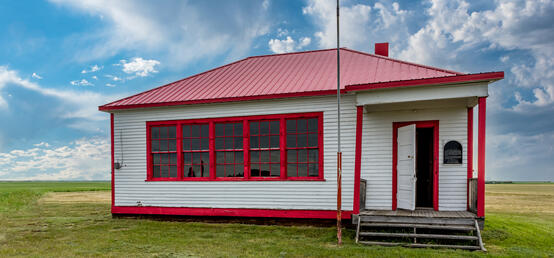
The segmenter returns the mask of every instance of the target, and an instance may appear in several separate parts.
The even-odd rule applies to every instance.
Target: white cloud
[[[513,96],[519,104],[514,107],[515,110],[525,110],[533,106],[542,107],[554,104],[554,43],[554,19],[551,14],[554,10],[554,1],[541,0],[537,1],[515,1],[499,0],[493,9],[482,11],[471,11],[471,4],[461,0],[444,2],[446,1],[433,0],[427,12],[430,18],[427,24],[416,33],[408,38],[408,47],[399,55],[404,59],[427,64],[444,66],[459,55],[468,51],[475,52],[474,48],[484,44],[486,49],[521,50],[528,52],[533,60],[531,65],[526,61],[511,60],[506,56],[501,57],[501,61],[511,66],[510,70],[515,77],[511,82],[519,87],[523,87],[532,92],[531,98],[524,98],[519,91],[511,89]]]
[[[133,74],[140,77],[145,77],[153,73],[157,73],[156,66],[160,65],[159,61],[152,59],[146,60],[140,57],[135,57],[129,61],[125,60],[121,60],[119,65],[123,67],[122,71],[128,74]]]
[[[70,84],[76,86],[93,86],[95,85],[91,83],[85,79],[80,79],[82,80],[78,80],[70,81]]]
[[[297,51],[307,46],[311,43],[311,38],[307,37],[300,38],[298,42],[294,40],[289,36],[287,36],[286,39],[281,40],[277,39],[273,39],[269,40],[268,44],[270,48],[270,50],[274,53],[284,53]]]
[[[54,3],[99,18],[102,25],[95,31],[89,31],[85,34],[76,34],[66,39],[68,46],[77,46],[79,51],[74,58],[83,61],[115,56],[122,51],[140,51],[144,53],[154,53],[161,54],[163,62],[171,64],[167,67],[176,67],[188,64],[193,60],[225,54],[232,60],[243,56],[251,50],[254,39],[269,32],[268,8],[271,3],[255,0],[235,2],[229,1],[167,1],[161,2],[120,0],[122,1],[98,0],[77,1],[65,0],[50,0]]]
[[[116,85],[110,83],[106,83],[105,86],[110,87],[115,87]]]
[[[278,28],[277,31],[277,37],[281,37],[288,36],[289,32],[287,29]]]
[[[1,97],[2,89],[11,85],[21,87],[38,93],[44,96],[52,97],[61,100],[60,106],[65,107],[56,115],[66,119],[81,119],[93,121],[105,121],[106,117],[104,113],[98,112],[98,106],[120,98],[127,94],[106,95],[90,91],[82,91],[64,90],[48,88],[44,88],[37,84],[21,78],[16,71],[8,69],[6,66],[0,66],[0,107],[8,108],[8,102]]]
[[[316,32],[314,35],[318,39],[318,43],[321,48],[331,48],[336,47],[336,1],[322,1],[310,0],[307,6],[303,8],[303,14],[311,16],[322,30]],[[370,18],[371,6],[362,4],[356,4],[351,6],[341,6],[340,12],[341,28],[341,45],[351,45],[350,46],[359,44],[366,39],[363,34],[369,30],[366,26]],[[369,44],[369,42],[364,42],[365,44]]]
[[[109,78],[114,81],[123,81],[123,79],[119,77],[112,75],[107,74],[107,75],[104,76],[108,78]]]
[[[84,74],[89,73],[96,72],[104,68],[103,67],[103,66],[94,65],[92,66],[87,70],[87,69],[82,70],[81,73]]]
[[[91,77],[92,79],[97,80],[98,80],[98,77],[95,75]]]
[[[376,42],[394,42],[391,45],[391,54],[398,53],[405,43],[401,43],[409,36],[408,26],[412,19],[417,17],[407,10],[402,10],[399,4],[394,2],[390,4],[378,2],[373,6],[365,4],[351,4],[345,1],[341,4],[340,11],[340,46],[349,48],[368,51]],[[336,47],[336,1],[327,1],[309,0],[307,5],[302,10],[304,15],[311,19],[318,30],[314,34],[320,48],[332,48]]]
[[[37,144],[34,144],[35,147],[40,147],[44,146],[45,147],[49,147],[50,145],[46,142],[41,142]]]
[[[39,79],[39,80],[43,78],[42,77],[36,73],[33,73],[32,76],[32,78]]]
[[[110,172],[110,145],[106,139],[100,138],[85,138],[72,142],[68,146],[55,147],[45,142],[35,144],[33,148],[22,150],[14,150],[4,153],[0,153],[0,179],[5,180],[73,180],[77,179],[94,180],[104,180],[109,178]]]

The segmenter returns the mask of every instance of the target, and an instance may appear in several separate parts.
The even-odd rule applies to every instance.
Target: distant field
[[[333,227],[277,226],[195,223],[130,219],[112,219],[109,212],[110,195],[108,182],[0,182],[0,257],[13,256],[55,257],[96,256],[180,257],[185,256],[218,257],[238,256],[265,257],[320,257],[324,256],[341,257],[366,257],[370,256],[389,257],[446,257],[491,256],[554,257],[554,214],[553,210],[554,184],[503,184],[487,185],[487,210],[486,225],[483,235],[488,253],[453,250],[413,249],[393,247],[360,246],[353,242],[354,230],[345,230],[345,244],[340,248],[335,245],[335,231]]]

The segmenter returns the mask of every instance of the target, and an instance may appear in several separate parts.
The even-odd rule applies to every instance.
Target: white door
[[[401,209],[414,210],[415,208],[415,188],[416,184],[415,167],[415,163],[416,159],[415,155],[416,151],[415,152],[416,145],[415,141],[416,133],[415,135],[416,125],[409,125],[398,128],[397,141],[398,146],[397,149],[397,207]]]

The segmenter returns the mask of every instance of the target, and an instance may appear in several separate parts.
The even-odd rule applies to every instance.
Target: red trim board
[[[337,210],[288,210],[266,209],[248,209],[226,208],[200,208],[178,207],[165,207],[143,206],[115,206],[111,209],[113,214],[138,214],[161,215],[173,215],[196,216],[221,216],[244,217],[255,217],[278,218],[303,218],[326,219],[332,219],[336,218]],[[353,211],[342,211],[343,218],[350,219]]]
[[[359,214],[360,206],[360,191],[361,169],[361,164],[362,142],[363,118],[363,106],[357,106],[356,133],[355,151],[354,186],[354,193],[353,214]]]
[[[486,129],[486,97],[480,97],[478,101],[478,139],[478,184],[477,188],[478,192],[477,207],[477,217],[485,217],[485,159]]]
[[[468,139],[467,146],[467,181],[466,185],[467,191],[466,189],[467,194],[466,198],[467,202],[467,209],[469,210],[470,203],[469,194],[469,180],[473,178],[473,107],[468,107],[467,110],[467,135]]]
[[[397,210],[397,166],[398,146],[397,142],[398,128],[404,126],[414,124],[416,125],[416,128],[433,128],[434,148],[434,154],[433,189],[433,206],[434,210],[438,211],[439,179],[438,181],[439,173],[439,120],[431,120],[429,121],[420,121],[398,122],[393,122],[393,155],[392,178],[392,210]]]
[[[114,174],[115,170],[114,163],[115,162],[114,157],[114,115],[112,112],[110,115],[110,132],[111,152],[111,203],[112,213],[114,208],[115,203],[114,186]]]
[[[290,98],[298,97],[315,96],[319,96],[332,95],[336,94],[336,90],[323,90],[321,91],[295,92],[295,93],[272,94],[255,96],[231,97],[229,98],[205,99],[184,101],[166,102],[153,103],[137,104],[114,106],[99,106],[99,111],[108,111],[113,110],[132,109],[138,108],[157,107],[176,106],[180,105],[203,104],[211,103],[234,102],[269,99]],[[342,89],[341,92],[345,92]]]
[[[400,87],[432,85],[445,84],[465,83],[483,81],[492,81],[499,80],[504,78],[504,72],[490,72],[486,73],[472,74],[449,76],[432,78],[417,79],[374,83],[351,85],[346,86],[345,89],[346,92],[358,91],[376,89],[391,88]]]

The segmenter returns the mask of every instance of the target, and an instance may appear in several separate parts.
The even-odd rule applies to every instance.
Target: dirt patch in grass
[[[39,201],[39,203],[109,203],[111,200],[111,193],[106,191],[92,191],[90,192],[51,192],[44,195]]]

